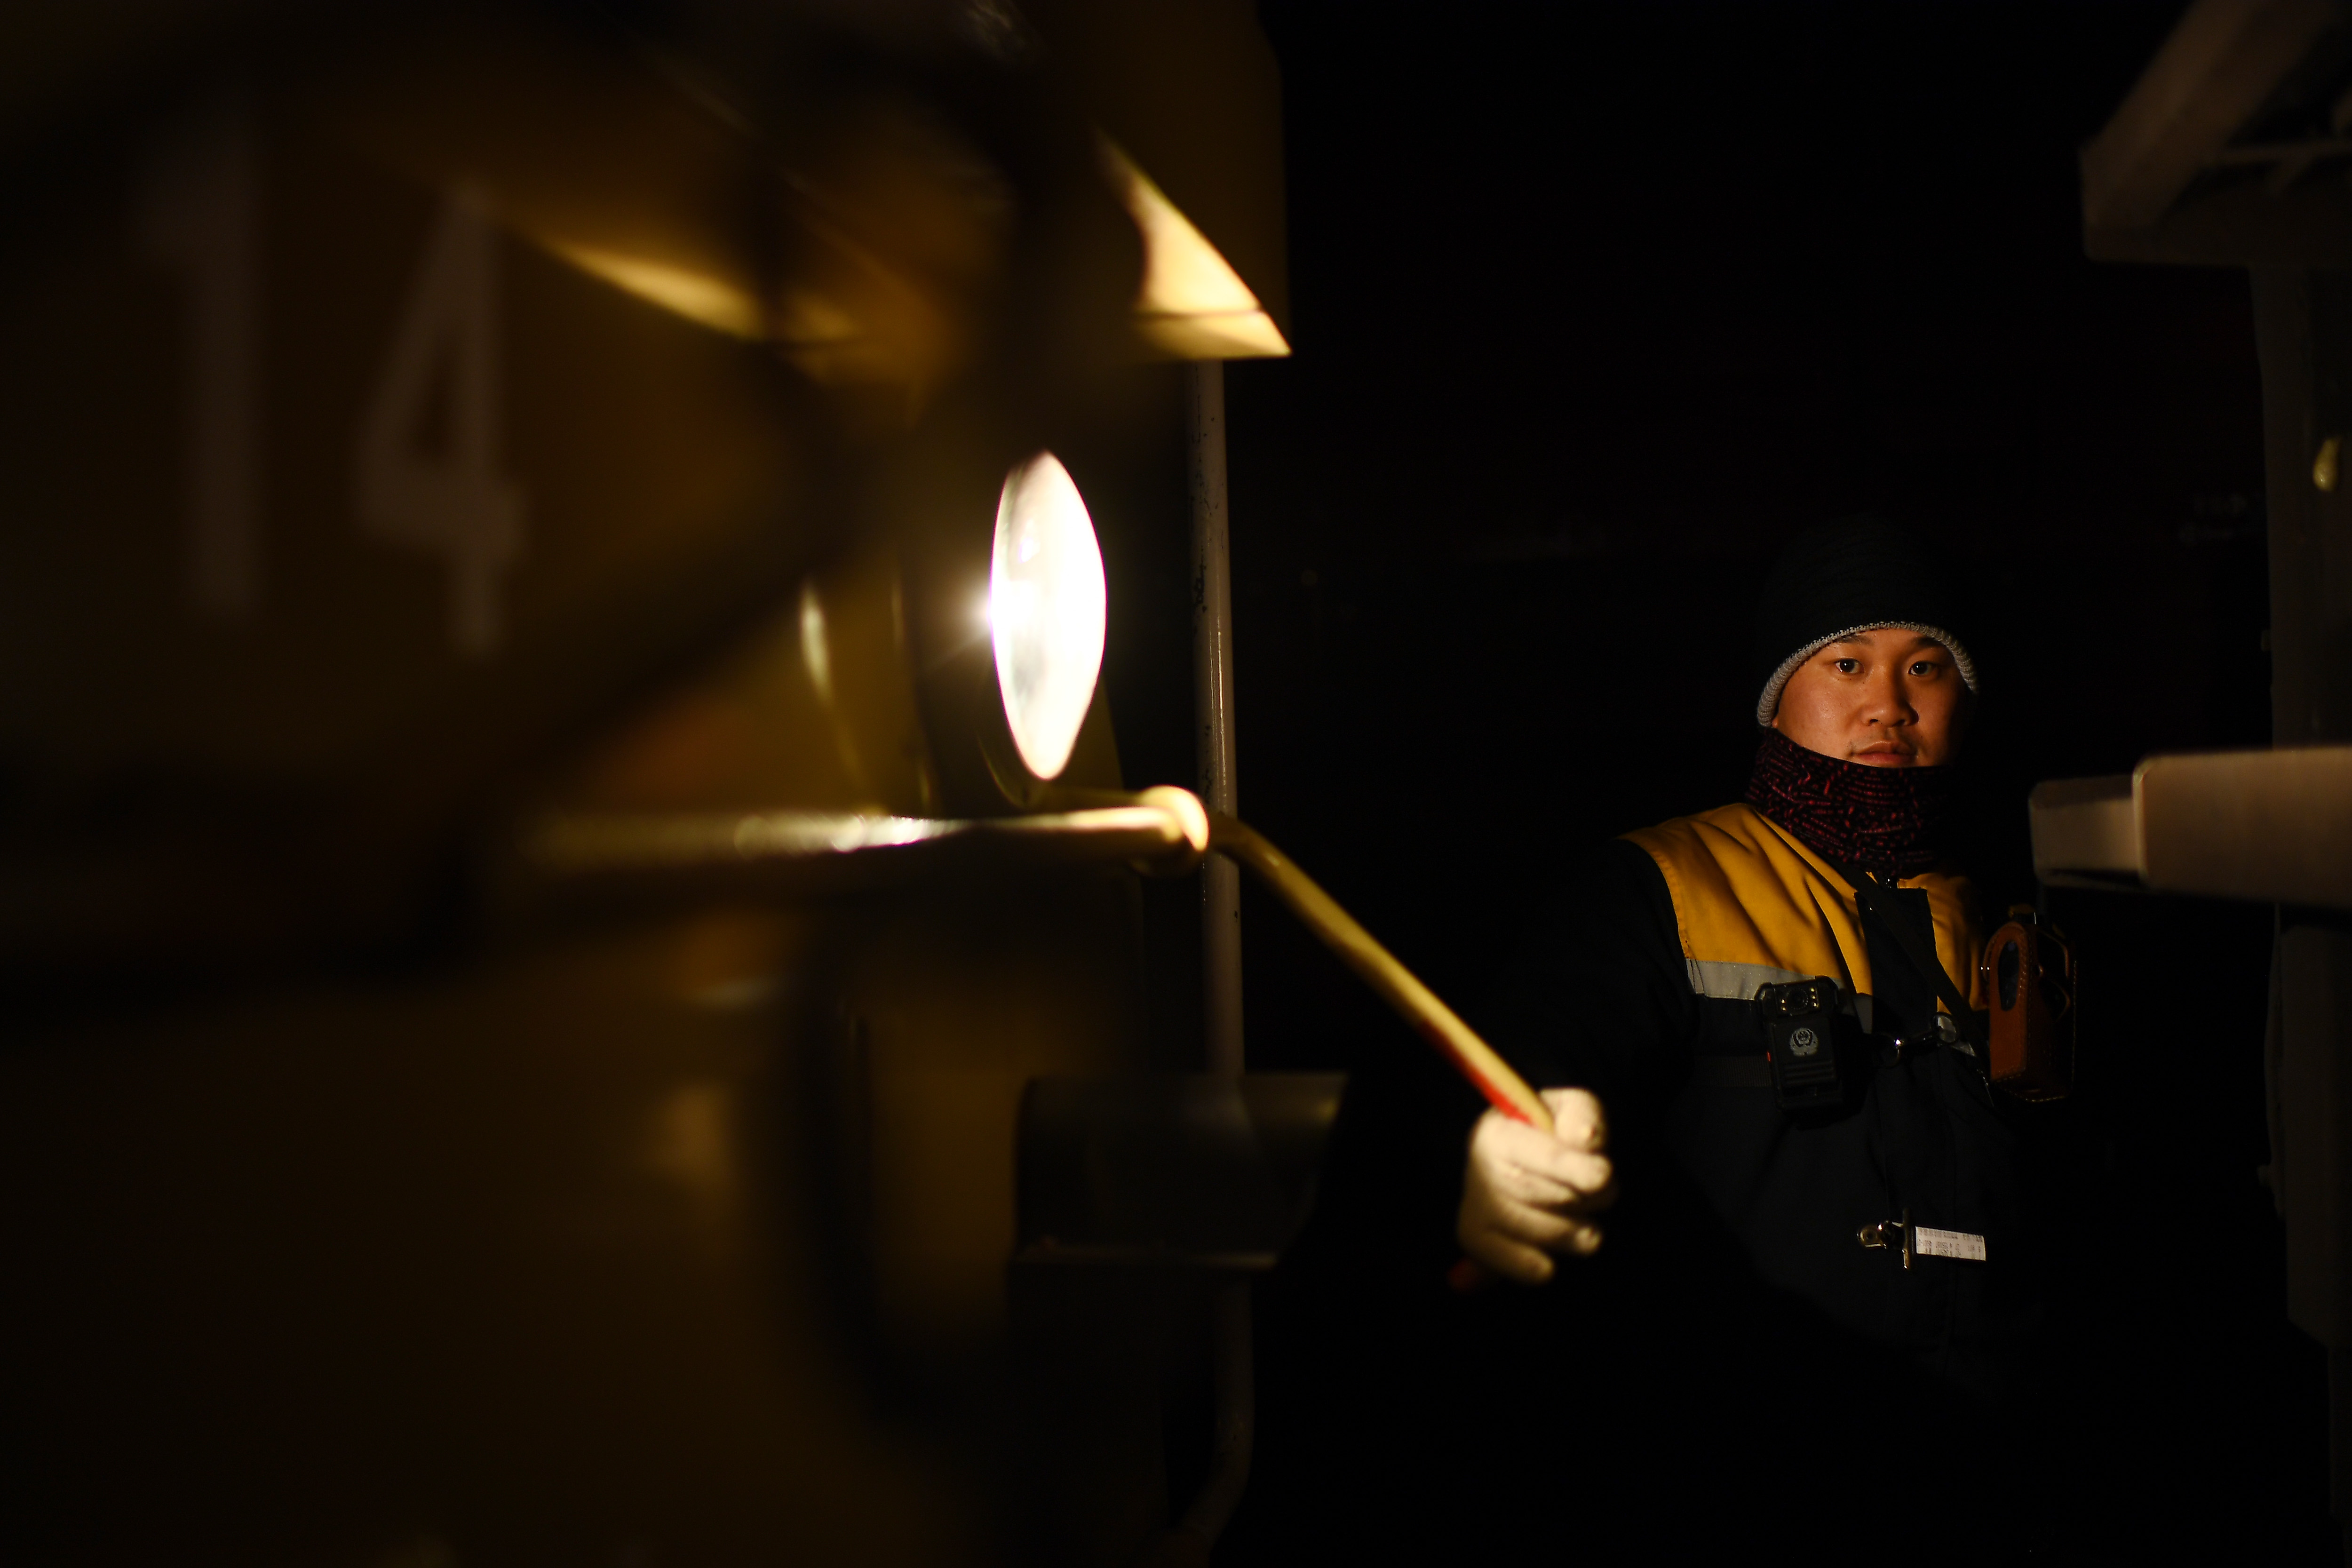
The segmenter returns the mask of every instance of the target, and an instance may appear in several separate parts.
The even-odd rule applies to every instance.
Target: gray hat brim
[[[1908,630],[1928,637],[1944,647],[1951,655],[1969,691],[1973,695],[1979,689],[1974,659],[1958,638],[1943,628],[1924,623],[1906,621],[1871,621],[1833,632],[1797,649],[1786,658],[1767,680],[1759,698],[1756,713],[1759,727],[1770,728],[1787,682],[1800,667],[1825,647],[1864,632],[1885,629]]]

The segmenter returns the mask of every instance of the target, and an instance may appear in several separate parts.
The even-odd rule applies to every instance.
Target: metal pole
[[[1192,581],[1196,713],[1197,793],[1213,812],[1234,816],[1236,796],[1228,502],[1223,365],[1213,360],[1190,365],[1186,379],[1186,428],[1192,507]],[[1254,1447],[1254,1373],[1249,1285],[1239,1279],[1218,1287],[1211,1323],[1214,1412],[1211,1475],[1181,1521],[1181,1529],[1213,1547],[1247,1485]],[[1210,1072],[1238,1078],[1244,1070],[1239,890],[1240,868],[1228,857],[1212,854],[1201,864],[1205,1056]]]
[[[1213,361],[1190,365],[1186,380],[1186,419],[1191,498],[1197,773],[1196,792],[1211,811],[1236,816],[1229,536],[1223,363]],[[1202,864],[1203,1005],[1207,1066],[1212,1072],[1238,1075],[1243,1069],[1239,868],[1227,858],[1212,856]]]

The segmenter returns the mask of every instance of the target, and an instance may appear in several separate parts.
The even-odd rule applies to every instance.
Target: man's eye
[[[1937,671],[1939,667],[1936,661],[1928,660],[1915,661],[1910,672],[1914,677],[1924,677],[1931,675]]]
[[[1859,669],[1859,660],[1849,658],[1834,660],[1834,667],[1840,673],[1851,675]]]

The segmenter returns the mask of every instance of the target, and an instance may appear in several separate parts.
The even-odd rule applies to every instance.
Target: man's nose
[[[1907,687],[1897,668],[1888,668],[1879,671],[1868,684],[1864,717],[1866,722],[1893,727],[1910,725],[1916,721],[1916,710],[1909,703]]]

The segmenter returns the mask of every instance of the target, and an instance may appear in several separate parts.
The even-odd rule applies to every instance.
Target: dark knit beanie
[[[1969,692],[1979,689],[1974,660],[1952,629],[1964,616],[1952,568],[1915,531],[1864,515],[1816,526],[1798,535],[1784,550],[1764,579],[1756,615],[1755,667],[1761,687],[1755,714],[1759,726],[1771,725],[1785,684],[1797,668],[1826,645],[1861,631],[1881,627],[1911,630],[1933,638],[1948,648]]]

